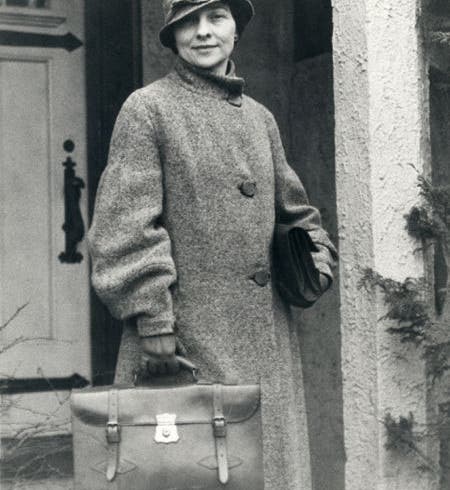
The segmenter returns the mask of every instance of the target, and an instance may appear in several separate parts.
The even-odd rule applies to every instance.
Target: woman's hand
[[[141,337],[141,346],[142,350],[141,361],[141,370],[143,373],[155,375],[174,374],[179,371],[179,363],[175,355],[176,349],[176,338],[174,334],[164,334],[148,337]]]

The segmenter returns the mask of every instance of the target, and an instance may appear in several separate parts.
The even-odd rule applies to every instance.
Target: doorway
[[[68,400],[70,389],[90,383],[97,385],[111,383],[120,335],[120,324],[113,321],[90,288],[88,255],[85,236],[92,215],[95,193],[101,173],[106,164],[109,141],[116,116],[124,100],[141,83],[140,1],[134,0],[1,0],[0,5],[0,190],[1,217],[1,266],[0,295],[2,316],[0,325],[9,324],[0,333],[2,342],[0,384],[2,427],[2,478],[28,480],[51,477],[54,472],[71,476],[71,445]],[[73,191],[69,199],[65,187],[66,176]],[[69,220],[74,227],[61,228]],[[2,348],[11,344],[11,349],[5,354]],[[18,424],[13,421],[16,411]]]
[[[46,414],[54,414],[54,426],[66,431],[64,420],[68,415],[68,408],[63,402],[72,386],[80,381],[86,383],[91,379],[90,346],[89,270],[86,247],[83,238],[87,212],[86,183],[87,179],[84,39],[85,35],[83,3],[79,0],[54,0],[50,2],[1,2],[0,7],[0,200],[0,291],[0,370],[2,403],[9,408],[2,411],[2,434],[14,433],[24,427],[39,426],[45,433]]]
[[[86,4],[86,66],[87,88],[87,130],[89,197],[89,222],[92,217],[96,192],[102,171],[106,167],[109,144],[115,120],[124,101],[131,92],[142,85],[141,24],[140,0],[88,0]],[[106,385],[112,382],[121,334],[121,323],[113,319],[91,288],[91,345],[92,379],[94,385]]]

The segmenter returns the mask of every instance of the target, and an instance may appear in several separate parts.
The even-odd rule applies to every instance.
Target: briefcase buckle
[[[163,444],[175,443],[179,441],[179,437],[176,424],[176,414],[164,414],[156,415],[157,424],[154,439],[156,443],[165,443]]]
[[[111,444],[118,444],[120,441],[120,428],[118,424],[114,422],[108,422],[106,425],[106,438],[108,443]]]
[[[214,437],[218,438],[217,437],[221,438],[226,437],[226,433],[227,425],[225,417],[221,416],[217,416],[213,418],[213,429]]]

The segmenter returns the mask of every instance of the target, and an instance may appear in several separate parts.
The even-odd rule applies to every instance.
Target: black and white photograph
[[[13,490],[450,490],[450,0],[0,0],[0,489]]]

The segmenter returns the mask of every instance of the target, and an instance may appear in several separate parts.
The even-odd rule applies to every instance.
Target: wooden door
[[[70,181],[66,189],[74,191],[71,208],[78,234],[81,238],[80,217],[87,223],[87,185],[84,26],[84,0],[0,0],[0,289],[0,325],[11,322],[1,330],[0,372],[1,378],[34,381],[42,388],[34,393],[3,396],[2,432],[13,433],[20,427],[44,424],[43,432],[66,430],[68,418],[67,392],[56,381],[77,374],[89,380],[91,376],[90,356],[89,277],[88,261],[85,238],[77,246],[77,252],[83,256],[81,261],[67,262],[61,253],[66,251],[66,237],[62,227],[67,218],[64,188],[64,163],[68,157],[77,164],[74,168],[78,180]]]

